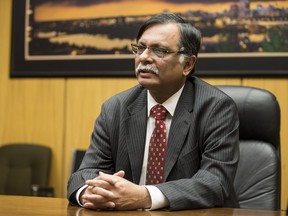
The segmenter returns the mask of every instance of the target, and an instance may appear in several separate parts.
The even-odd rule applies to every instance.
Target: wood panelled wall
[[[4,145],[16,142],[26,142],[39,143],[52,147],[53,153],[50,184],[55,188],[57,197],[65,197],[66,193],[66,184],[70,171],[71,155],[73,150],[77,148],[84,149],[88,147],[91,133],[96,116],[99,114],[102,103],[112,95],[135,85],[138,82],[133,78],[73,78],[69,79],[61,78],[41,78],[23,79],[9,78],[9,73],[11,26],[11,18],[12,0],[1,0],[0,3],[0,118],[0,145]],[[288,116],[288,78],[206,78],[204,79],[212,84],[245,85],[259,87],[269,90],[275,94],[280,104],[281,110],[281,138],[282,170],[282,183],[281,208],[286,210],[287,202],[287,153],[288,149],[287,145],[288,139],[287,130]]]

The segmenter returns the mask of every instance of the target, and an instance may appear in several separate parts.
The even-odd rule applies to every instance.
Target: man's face
[[[173,23],[169,23],[167,24],[159,24],[152,26],[145,31],[139,39],[138,44],[144,47],[148,47],[150,49],[145,49],[143,53],[136,55],[135,59],[136,75],[139,83],[151,91],[158,93],[168,91],[172,93],[177,91],[184,83],[189,72],[184,70],[185,65],[185,61],[180,61],[180,55],[178,52],[181,47],[179,47],[180,33],[178,24]],[[155,54],[151,48],[152,47],[162,48],[170,52],[163,57],[160,57]],[[144,69],[140,70],[136,70],[139,65]],[[158,70],[159,74],[155,73],[156,69]]]

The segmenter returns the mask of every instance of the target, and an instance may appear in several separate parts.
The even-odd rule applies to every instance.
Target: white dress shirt
[[[151,114],[150,110],[154,106],[158,104],[151,95],[149,91],[148,90],[147,99],[147,111],[148,115],[147,124],[147,129],[146,138],[145,149],[142,167],[142,170],[139,184],[145,186],[149,192],[151,199],[151,206],[150,210],[158,209],[166,207],[170,204],[168,200],[160,190],[156,187],[152,185],[145,185],[146,184],[146,174],[148,158],[149,146],[151,135],[155,126],[155,120]],[[163,103],[161,105],[165,107],[167,111],[167,115],[165,119],[166,129],[166,143],[168,143],[168,137],[170,129],[171,122],[179,99],[184,87],[184,84],[176,93],[169,98]],[[169,146],[166,147],[169,148]]]

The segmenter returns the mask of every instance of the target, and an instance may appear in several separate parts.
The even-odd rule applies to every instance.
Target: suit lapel
[[[192,118],[192,114],[194,102],[194,93],[193,84],[187,81],[182,93],[177,104],[174,115],[172,119],[168,140],[167,146],[167,150],[165,168],[164,180],[165,182],[178,158],[190,128]]]
[[[130,105],[127,108],[129,114],[125,122],[127,135],[127,140],[126,140],[128,152],[129,159],[131,167],[133,182],[138,184],[140,179],[145,148],[145,144],[147,124],[147,92],[145,89],[134,102]],[[185,141],[185,139],[189,131],[192,119],[192,114],[194,102],[194,91],[192,82],[187,81],[182,93],[179,99],[171,124],[167,146],[168,146],[167,151],[165,167],[165,174],[164,178],[166,180],[178,158]]]
[[[143,160],[145,147],[146,132],[147,122],[147,92],[145,89],[139,96],[132,104],[128,106],[128,113],[131,115],[126,119],[127,137],[127,146],[129,159],[131,167],[133,182],[138,184],[140,179],[141,173]]]

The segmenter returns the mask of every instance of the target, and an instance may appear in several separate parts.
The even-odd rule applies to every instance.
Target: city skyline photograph
[[[232,1],[224,0],[215,2],[210,0],[202,1],[176,1],[168,0],[164,1],[156,0],[139,1],[123,0],[114,0],[104,1],[94,0],[82,1],[52,0],[27,0],[26,8],[28,12],[27,18],[26,37],[25,56],[26,60],[33,59],[72,58],[94,58],[98,59],[123,58],[132,58],[130,44],[135,41],[135,36],[140,25],[152,15],[167,11],[180,14],[202,32],[203,38],[202,48],[200,54],[214,56],[234,53],[234,55],[248,54],[253,55],[272,53],[278,55],[285,55],[288,50],[287,43],[269,45],[269,43],[281,43],[282,38],[288,31],[288,1],[252,1],[246,0]]]
[[[95,64],[99,72],[104,70],[113,72],[115,64],[124,74],[133,69],[133,56],[130,44],[134,42],[139,28],[149,17],[162,12],[171,12],[179,14],[199,30],[202,35],[202,45],[199,54],[199,70],[219,71],[223,70],[218,62],[229,62],[227,70],[242,71],[242,62],[259,61],[264,58],[266,62],[280,67],[288,55],[288,0],[263,1],[249,0],[238,0],[234,1],[222,0],[216,2],[211,0],[198,1],[178,0],[148,0],[142,1],[120,0],[28,0],[18,1],[14,0],[13,27],[13,42],[15,49],[15,59],[22,62],[23,66],[35,68],[41,65],[49,63],[49,67],[56,67],[61,64],[63,69],[58,70],[76,70],[83,67],[84,61],[86,73],[93,74]],[[217,67],[211,65],[207,62],[217,62]]]

